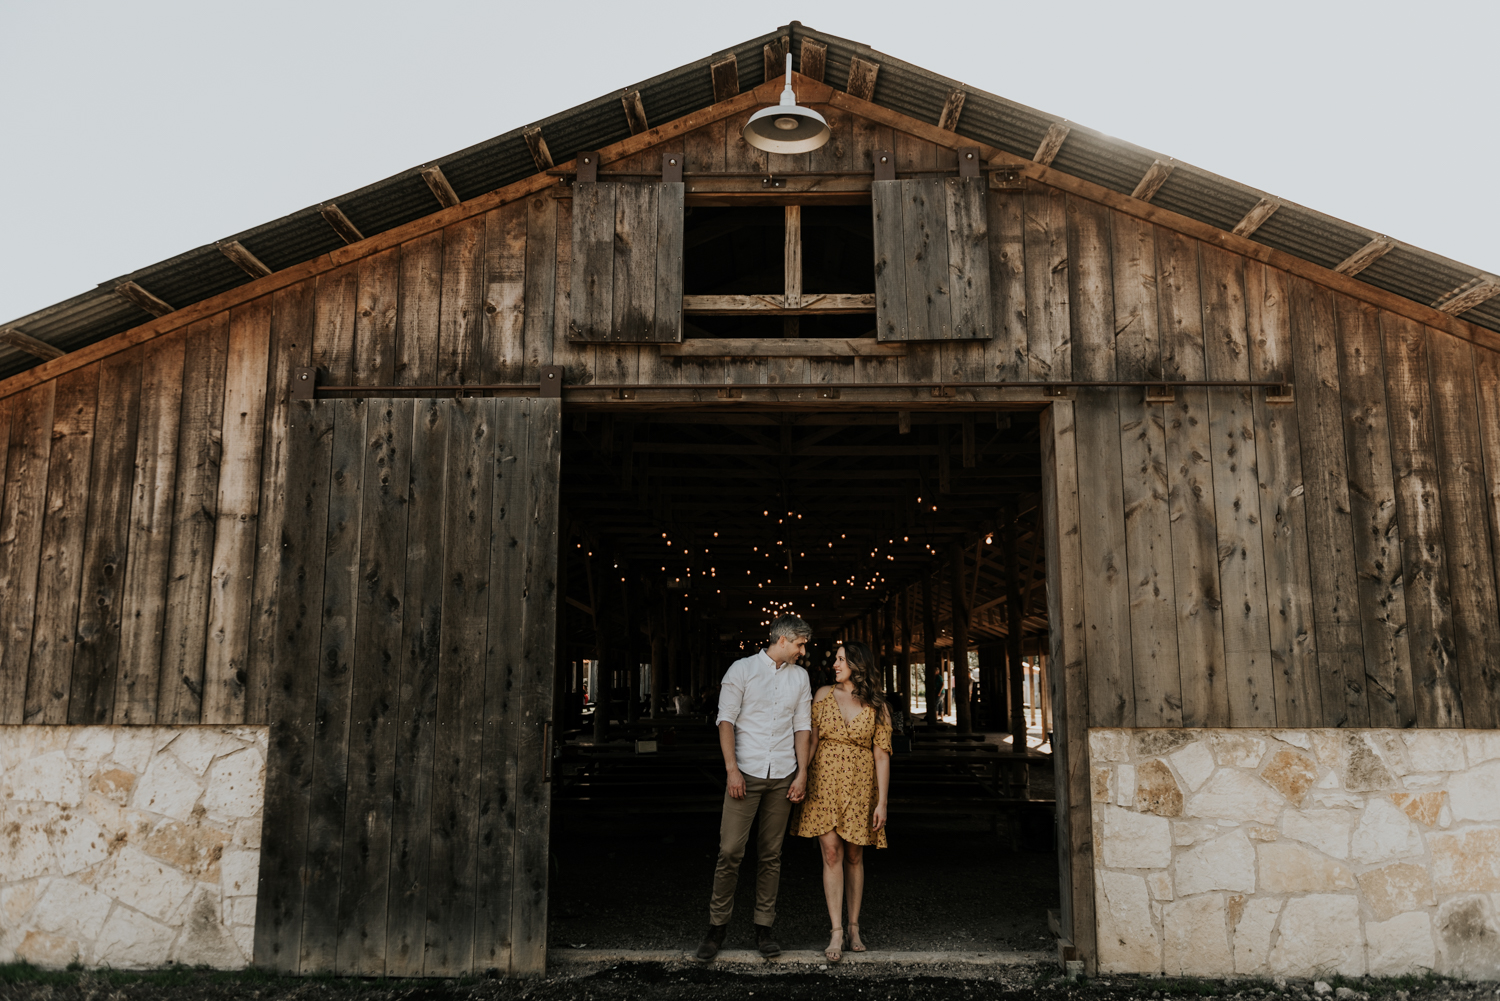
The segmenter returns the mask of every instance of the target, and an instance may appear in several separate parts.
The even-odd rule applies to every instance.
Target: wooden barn
[[[3,327],[0,371],[0,962],[255,965],[295,973],[430,976],[545,969],[554,814],[595,808],[631,768],[713,769],[692,751],[719,676],[783,609],[813,622],[815,667],[839,639],[864,638],[880,653],[892,702],[911,712],[909,757],[895,756],[892,815],[1055,816],[1057,955],[1094,971],[1283,975],[1439,972],[1500,976],[1500,279],[795,23],[541,122],[138,272]],[[780,100],[787,55],[797,103],[827,120],[827,141],[805,153],[766,153],[743,138],[748,118]],[[717,809],[713,784],[664,797],[655,771],[620,786],[637,812]],[[698,707],[697,731],[675,721],[678,694]]]

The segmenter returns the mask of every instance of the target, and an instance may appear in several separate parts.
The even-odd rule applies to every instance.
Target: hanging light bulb
[[[793,154],[817,150],[827,143],[831,136],[831,131],[825,119],[817,112],[798,106],[791,82],[792,58],[789,52],[786,57],[786,84],[778,105],[765,108],[752,115],[742,130],[742,136],[750,146],[772,153]]]

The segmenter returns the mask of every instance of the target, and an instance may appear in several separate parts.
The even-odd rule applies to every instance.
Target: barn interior
[[[866,852],[867,892],[860,926],[871,949],[1035,949],[1049,946],[1046,910],[1058,906],[1046,651],[1045,556],[1040,523],[1040,429],[1035,411],[578,412],[564,417],[557,701],[563,743],[554,765],[550,937],[555,947],[634,949],[692,948],[703,931],[725,781],[714,721],[718,680],[733,661],[762,646],[770,619],[782,611],[800,614],[815,628],[805,661],[814,689],[832,681],[831,663],[839,640],[860,638],[876,652],[897,730],[891,768],[889,850]],[[784,948],[823,948],[828,927],[816,841],[786,837],[778,930]],[[750,947],[754,853],[752,833],[728,947]]]

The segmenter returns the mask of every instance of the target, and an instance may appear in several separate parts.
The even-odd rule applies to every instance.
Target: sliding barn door
[[[560,401],[529,399],[371,400],[296,402],[290,418],[286,490],[255,948],[256,965],[291,972],[380,976],[444,976],[495,969],[508,974],[540,973],[545,962],[549,799],[547,744],[555,634]]]

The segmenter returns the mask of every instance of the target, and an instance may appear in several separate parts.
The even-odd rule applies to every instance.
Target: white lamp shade
[[[825,145],[831,137],[831,130],[824,118],[813,110],[783,103],[765,108],[755,113],[747,122],[742,132],[743,137],[749,145],[767,152],[789,154],[813,151]]]

